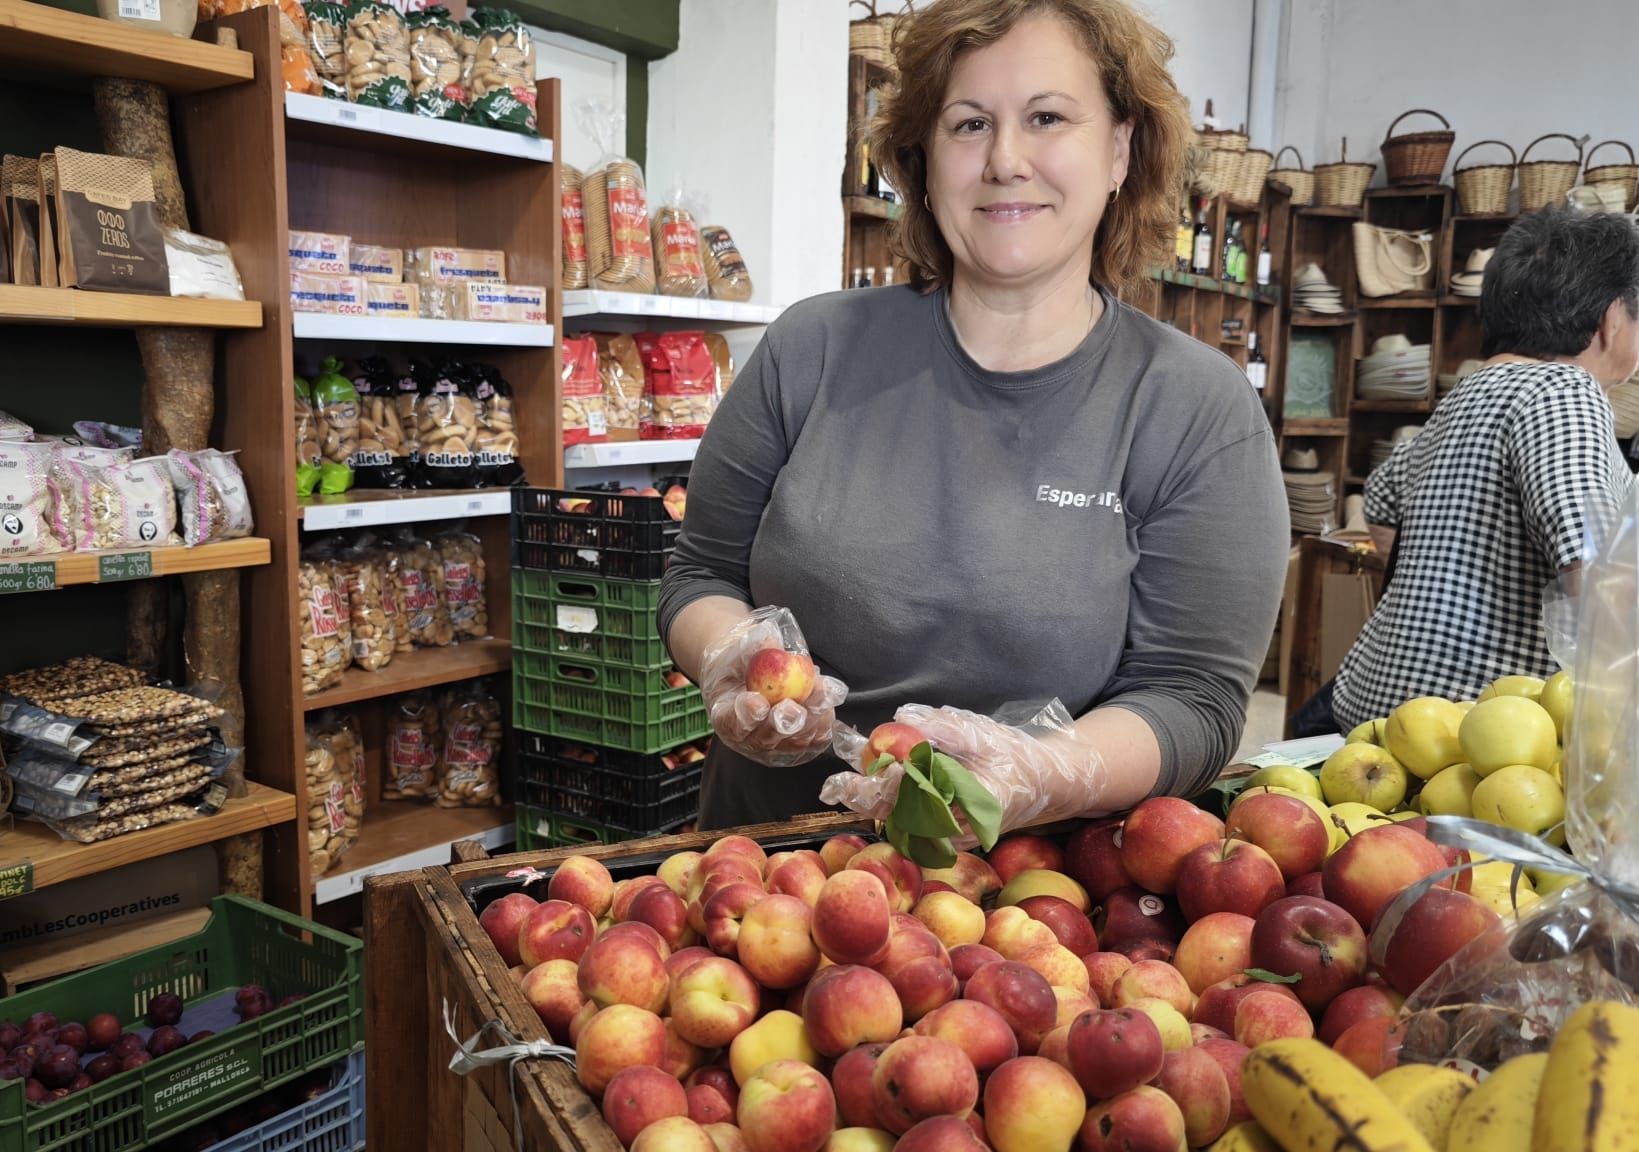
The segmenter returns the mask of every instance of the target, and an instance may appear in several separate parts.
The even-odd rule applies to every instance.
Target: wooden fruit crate
[[[371,1148],[459,1148],[471,1152],[547,1152],[621,1152],[621,1145],[602,1119],[599,1105],[582,1090],[569,1066],[551,1059],[520,1062],[516,1076],[517,1122],[505,1065],[497,1065],[463,1076],[447,1070],[455,1045],[446,1034],[442,1013],[447,1002],[456,1034],[464,1041],[490,1019],[497,1019],[522,1041],[547,1040],[547,1032],[495,951],[461,893],[461,881],[498,876],[521,867],[547,868],[576,853],[608,861],[626,856],[702,849],[728,832],[720,829],[613,844],[514,854],[370,879],[365,883],[367,1128]],[[760,840],[808,835],[819,841],[843,831],[869,832],[870,824],[853,815],[828,813],[730,830]]]

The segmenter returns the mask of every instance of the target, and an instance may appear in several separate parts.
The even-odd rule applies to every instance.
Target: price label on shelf
[[[24,895],[34,890],[33,879],[34,875],[32,862],[25,862],[0,868],[0,900]]]
[[[115,582],[149,578],[153,575],[152,552],[131,552],[99,556],[98,564],[98,582]]]
[[[6,594],[54,590],[57,586],[55,561],[34,561],[30,562],[16,562],[0,564],[0,594]]]

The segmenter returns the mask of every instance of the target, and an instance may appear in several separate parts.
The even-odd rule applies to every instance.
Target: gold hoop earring
[[[923,198],[924,204],[924,209],[931,214],[932,212],[931,206],[928,195],[925,193]]]
[[[1119,199],[1121,188],[1121,184],[1117,183],[1110,197],[1110,203],[1116,203]]]

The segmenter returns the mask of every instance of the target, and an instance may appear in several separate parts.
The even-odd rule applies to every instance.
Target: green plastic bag
[[[504,9],[482,7],[473,13],[467,31],[476,38],[477,48],[466,83],[471,104],[470,121],[483,126],[537,135],[535,51],[530,30],[518,16]]]
[[[320,475],[320,437],[317,418],[313,410],[311,386],[307,380],[296,375],[293,379],[295,396],[294,415],[297,445],[296,492],[299,497],[311,496],[317,485]]]
[[[347,22],[344,43],[346,55],[350,61],[357,54],[370,66],[348,67],[347,98],[354,103],[405,112],[411,111],[409,36],[403,15],[388,5],[367,0],[357,0],[347,7]]]
[[[354,473],[350,462],[359,445],[359,398],[353,383],[341,373],[341,362],[335,358],[327,358],[322,362],[320,374],[312,381],[313,408],[318,421],[322,457],[319,467],[319,490],[326,494],[338,494],[348,491],[354,483]]]

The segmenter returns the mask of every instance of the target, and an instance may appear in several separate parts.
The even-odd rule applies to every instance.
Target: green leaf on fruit
[[[903,857],[911,858],[911,845],[909,835],[895,823],[891,814],[884,826],[884,831],[891,846]]]
[[[948,838],[932,838],[913,836],[909,840],[909,858],[924,868],[938,869],[949,868],[956,863],[956,854]]]
[[[934,753],[931,762],[936,787],[943,793],[948,788],[955,802],[959,804],[982,848],[986,850],[993,848],[999,836],[1002,811],[1000,801],[967,769],[953,758],[942,753]]]
[[[1249,968],[1244,970],[1245,974],[1255,981],[1289,985],[1299,983],[1302,978],[1302,973],[1293,973],[1289,975],[1281,975],[1265,969],[1257,968]]]
[[[910,835],[936,839],[959,835],[961,830],[952,813],[949,802],[942,796],[922,770],[913,763],[906,763],[892,815],[894,823]]]
[[[872,777],[882,771],[895,762],[891,754],[883,753],[873,762],[866,767],[865,774]]]

